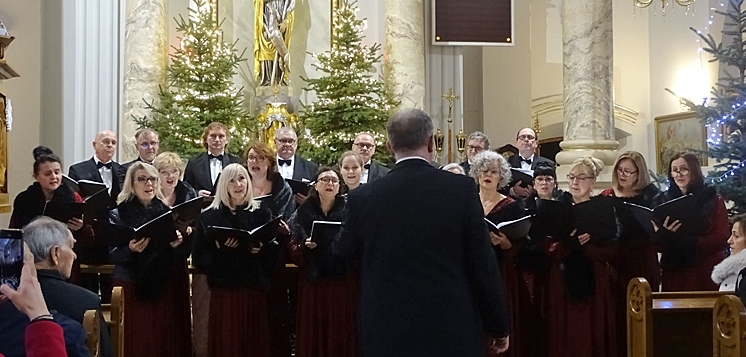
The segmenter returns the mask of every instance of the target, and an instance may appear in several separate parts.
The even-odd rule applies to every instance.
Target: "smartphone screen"
[[[22,231],[19,229],[0,229],[0,284],[7,284],[17,290],[23,265],[23,257],[24,253],[23,248]]]

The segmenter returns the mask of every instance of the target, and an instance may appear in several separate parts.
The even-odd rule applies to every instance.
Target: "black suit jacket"
[[[469,176],[470,169],[470,165],[468,161],[468,160],[465,161],[459,164],[464,170],[466,176]]]
[[[37,271],[38,278],[45,301],[49,310],[55,310],[59,313],[71,318],[82,324],[84,316],[86,310],[101,310],[101,302],[99,297],[94,293],[84,288],[66,282],[57,270],[51,270],[41,269]],[[99,313],[101,356],[104,357],[112,356],[113,352],[107,325],[102,317]]]
[[[187,164],[185,169],[183,181],[191,185],[196,191],[203,190],[212,191],[214,186],[211,179],[210,164],[207,151],[190,159]],[[226,153],[223,157],[223,168],[232,163],[237,163],[241,164],[241,158],[235,155]]]
[[[552,165],[556,164],[551,160],[542,156],[534,155],[531,165],[531,170],[535,170],[540,162],[546,162]],[[521,168],[521,159],[519,154],[511,156],[508,160],[509,164],[514,168]]]
[[[293,161],[294,166],[293,171],[293,175],[292,180],[303,181],[302,178],[312,182],[318,168],[318,165],[314,163],[304,159],[296,154]]]
[[[349,215],[343,226],[343,233],[333,248],[336,255],[351,256],[358,252],[362,253],[361,283],[358,323],[361,356],[485,356],[484,332],[505,337],[508,332],[507,314],[498,263],[491,247],[481,205],[473,179],[434,168],[425,160],[411,159],[397,164],[387,176],[351,191],[348,196]]]
[[[104,183],[95,161],[93,157],[90,159],[70,166],[68,174],[69,177],[77,181],[81,179]],[[122,165],[112,161],[112,181],[111,196],[115,201],[122,188],[120,178],[122,169]]]
[[[378,164],[372,161],[371,162],[370,168],[369,170],[368,179],[367,183],[370,183],[383,177],[387,175],[390,170],[386,167]]]
[[[27,316],[19,311],[9,300],[0,304],[0,355],[7,357],[20,357],[25,356],[25,331],[30,322]],[[66,352],[68,357],[90,357],[90,353],[86,345],[86,333],[82,324],[62,314],[55,311],[50,311],[54,318],[54,322],[60,325],[63,331]]]

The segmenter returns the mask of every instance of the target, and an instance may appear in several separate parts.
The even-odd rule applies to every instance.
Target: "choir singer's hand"
[[[670,219],[671,218],[667,216],[663,223],[663,228],[664,228],[672,232],[677,232],[680,228],[682,224],[679,220],[673,220],[673,221],[669,223]]]
[[[281,235],[289,235],[290,233],[290,229],[286,222],[283,221],[285,220],[280,220],[278,232]]]
[[[207,190],[199,190],[198,192],[198,196],[201,197],[207,197],[211,196],[211,192]]]
[[[183,237],[180,231],[176,229],[176,233],[177,239],[169,243],[172,248],[176,248],[182,244],[183,242]]]
[[[578,236],[579,243],[582,245],[585,245],[591,238],[591,237],[589,233],[585,233]]]
[[[72,231],[75,232],[83,228],[84,222],[83,220],[75,217],[69,219],[67,223],[67,227]]]
[[[294,194],[295,200],[298,206],[302,205],[307,199],[308,197],[303,195],[299,193]]]
[[[304,243],[305,247],[306,247],[309,249],[314,249],[317,247],[317,243],[311,241],[311,239],[310,237],[306,239]]]
[[[144,251],[144,250],[148,245],[150,241],[150,238],[142,238],[138,240],[134,239],[130,240],[129,244],[128,245],[130,250],[134,252],[141,253]]]
[[[502,249],[507,250],[511,248],[512,247],[512,243],[510,241],[507,237],[507,236],[502,233],[494,234],[496,233],[490,232],[490,237],[493,244],[494,245],[499,245]]]
[[[238,239],[231,237],[232,238],[228,238],[224,244],[224,246],[228,248],[233,248],[231,249],[238,247],[239,243]]]
[[[252,247],[250,250],[251,254],[258,254],[263,246],[264,245],[260,242],[259,241],[259,246],[255,247]]]
[[[498,338],[490,336],[488,336],[486,340],[487,348],[487,357],[495,357],[504,352],[508,349],[509,345],[509,337]]]
[[[518,181],[518,183],[513,187],[513,191],[516,196],[523,198],[525,198],[529,196],[533,193],[533,186],[529,185],[525,187],[520,186],[523,184],[522,181]]]

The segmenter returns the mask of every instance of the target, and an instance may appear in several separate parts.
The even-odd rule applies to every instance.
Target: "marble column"
[[[612,0],[564,0],[562,12],[563,32],[563,51],[564,69],[563,73],[564,91],[564,141],[559,144],[563,150],[557,156],[557,162],[561,165],[558,171],[562,178],[574,160],[585,155],[591,155],[603,161],[607,167],[598,181],[605,182],[610,181],[610,167],[616,159],[619,144],[615,139],[613,92],[613,39]]]
[[[424,13],[423,0],[386,0],[386,22],[384,55],[386,68],[386,79],[401,101],[400,108],[424,108],[425,94],[425,44]]]
[[[120,161],[125,162],[138,157],[134,145],[134,134],[137,129],[132,117],[142,117],[151,114],[145,107],[143,100],[150,102],[154,100],[157,104],[159,85],[165,84],[166,74],[166,69],[168,61],[167,0],[126,0],[126,10],[124,43],[123,114],[120,124],[119,137],[121,143],[131,142],[132,145],[120,145]]]

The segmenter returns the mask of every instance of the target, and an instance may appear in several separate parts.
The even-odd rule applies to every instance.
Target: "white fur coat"
[[[736,284],[739,272],[746,267],[746,248],[740,252],[734,255],[728,257],[714,267],[711,276],[711,278],[715,283],[720,284],[720,291],[735,291],[736,287]]]

